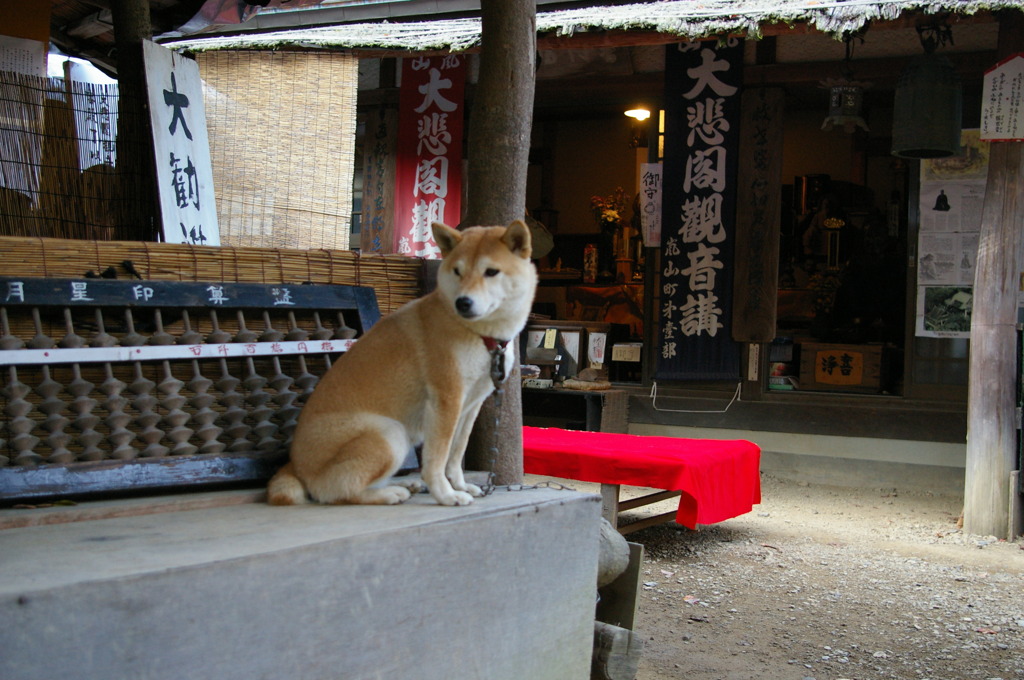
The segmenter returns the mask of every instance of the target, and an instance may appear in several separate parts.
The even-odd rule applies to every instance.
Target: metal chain
[[[496,488],[494,481],[496,477],[494,469],[498,452],[497,440],[498,440],[502,406],[504,391],[501,386],[496,385],[493,395],[493,401],[495,414],[493,436],[494,443],[488,448],[489,458],[487,465],[487,479],[485,483],[481,488],[484,497],[490,495]]]
[[[494,484],[496,476],[494,471],[498,450],[497,442],[499,435],[504,391],[503,384],[506,377],[504,366],[506,345],[498,343],[494,348],[489,350],[491,357],[490,376],[494,385],[493,404],[495,415],[493,429],[493,444],[489,448],[489,459],[487,465],[487,480],[481,488],[484,497],[489,496],[499,486]],[[574,491],[575,489],[557,482],[549,481],[545,481],[532,485],[516,484],[502,485],[507,491],[521,491],[545,488]]]
[[[568,491],[576,491],[576,488],[557,482],[550,480],[547,480],[530,485],[522,484],[513,484],[505,485],[505,489],[509,491],[524,491],[545,488]]]
[[[498,452],[497,443],[501,419],[501,411],[504,393],[503,384],[506,377],[505,372],[505,351],[508,343],[495,342],[489,350],[491,360],[490,369],[490,377],[494,386],[493,403],[495,416],[492,435],[494,443],[488,448],[489,458],[486,471],[487,479],[481,488],[484,497],[490,495],[496,488],[494,481],[496,477],[494,469]]]

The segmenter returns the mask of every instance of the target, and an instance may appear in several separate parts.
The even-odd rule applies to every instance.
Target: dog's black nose
[[[472,311],[473,305],[473,300],[465,296],[455,299],[455,307],[460,314],[466,314]]]

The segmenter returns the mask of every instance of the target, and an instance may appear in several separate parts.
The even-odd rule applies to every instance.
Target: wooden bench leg
[[[602,511],[602,515],[611,525],[613,529],[618,529],[619,497],[620,485],[616,484],[601,484]]]
[[[618,518],[619,512],[640,507],[679,496],[681,492],[677,491],[662,491],[625,501],[620,502],[620,485],[614,484],[601,484],[602,510],[602,516],[617,530],[624,535],[641,529],[660,524],[674,521],[676,515],[675,511],[665,513],[634,522],[623,528],[619,529]]]
[[[595,620],[594,631],[594,645],[592,655],[591,680],[633,680],[637,672],[644,644],[643,637],[637,632]]]
[[[653,516],[629,524],[618,530],[622,535],[626,535],[635,531],[654,526],[674,521],[676,513],[673,511]]]

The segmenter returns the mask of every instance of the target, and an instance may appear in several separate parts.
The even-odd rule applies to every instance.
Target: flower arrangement
[[[824,317],[831,313],[835,302],[835,298],[842,281],[838,271],[833,269],[827,269],[813,274],[808,281],[807,287],[814,291],[814,304],[815,316]]]
[[[599,227],[603,231],[616,229],[624,222],[628,198],[622,188],[618,187],[614,192],[606,197],[595,195],[591,197],[591,208]]]

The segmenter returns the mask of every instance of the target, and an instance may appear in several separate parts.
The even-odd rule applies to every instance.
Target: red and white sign
[[[455,226],[460,222],[461,206],[461,176],[466,58],[458,54],[438,57],[416,57],[403,59],[397,149],[395,200],[395,252],[430,259],[439,258],[441,254],[431,235],[431,223],[436,221]]]
[[[1024,141],[1024,53],[1018,53],[1003,60],[987,71],[984,77],[980,139],[984,141]]]

